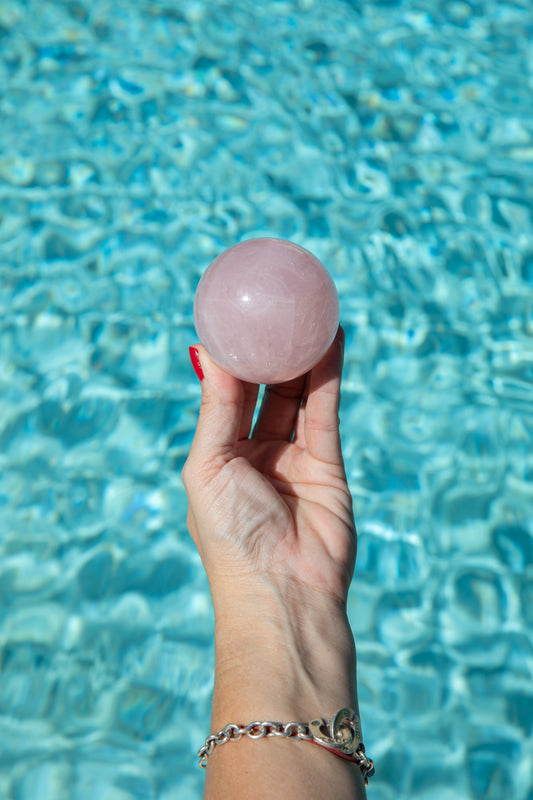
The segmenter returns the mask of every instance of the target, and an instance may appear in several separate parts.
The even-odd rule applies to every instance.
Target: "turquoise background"
[[[213,660],[213,622],[207,582],[186,530],[186,500],[179,476],[195,427],[200,391],[186,352],[195,339],[191,304],[199,277],[218,252],[244,238],[275,235],[302,244],[323,260],[337,282],[347,343],[341,415],[344,452],[359,528],[359,559],[350,597],[350,614],[358,648],[360,700],[367,749],[376,762],[371,800],[533,800],[533,51],[533,7],[529,0],[446,2],[431,0],[166,1],[10,0],[0,3],[0,797],[11,800],[200,800],[204,781],[194,754],[209,731]]]

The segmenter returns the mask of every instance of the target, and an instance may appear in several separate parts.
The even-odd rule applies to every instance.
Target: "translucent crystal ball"
[[[194,300],[194,322],[199,339],[212,357],[225,371],[244,381],[269,384],[284,382],[305,373],[315,366],[331,345],[339,326],[339,301],[334,282],[323,264],[307,250],[288,241],[272,238],[259,238],[240,243],[226,250],[211,263],[200,280]]]

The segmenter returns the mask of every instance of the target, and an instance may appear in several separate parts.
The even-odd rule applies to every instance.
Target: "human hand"
[[[215,613],[215,680],[211,726],[216,731],[231,720],[247,722],[260,719],[305,721],[349,707],[357,711],[355,647],[346,612],[346,599],[355,564],[356,532],[341,450],[338,415],[344,343],[341,327],[325,358],[306,376],[266,389],[256,424],[251,431],[259,386],[239,381],[222,371],[200,345],[197,350],[202,378],[202,401],[196,433],[182,476],[189,500],[188,526],[209,578]],[[365,797],[360,770],[316,747],[292,749],[276,739],[257,749],[254,742],[240,741],[240,748],[216,748],[208,766],[205,797],[250,796],[249,774],[241,759],[248,765],[265,795],[274,791],[293,796]]]
[[[286,383],[267,387],[256,424],[251,430],[259,386],[242,382],[219,369],[201,345],[197,349],[202,371],[202,402],[196,434],[182,476],[189,500],[188,528],[202,558],[209,580],[216,612],[235,596],[256,595],[261,591],[283,599],[295,591],[309,603],[314,598],[344,606],[354,567],[356,538],[351,496],[347,485],[341,449],[338,414],[344,343],[344,333],[340,327],[335,340],[321,362],[309,374]]]

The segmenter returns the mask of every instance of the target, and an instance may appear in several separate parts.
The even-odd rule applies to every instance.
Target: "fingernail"
[[[192,345],[189,349],[189,353],[192,365],[195,373],[199,380],[202,381],[204,378],[204,374],[201,365],[199,357],[199,353],[197,348]]]

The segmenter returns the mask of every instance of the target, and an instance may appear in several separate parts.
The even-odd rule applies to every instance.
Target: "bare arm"
[[[342,611],[324,604],[320,613],[315,612],[306,618],[305,607],[297,597],[283,608],[266,614],[267,603],[248,617],[228,625],[217,623],[216,642],[216,673],[211,730],[218,731],[229,721],[248,723],[255,720],[292,721],[309,722],[314,716],[331,715],[344,706],[356,707],[355,676],[355,654],[351,632]],[[205,799],[217,800],[231,796],[250,798],[273,796],[349,799],[365,797],[363,777],[357,766],[309,742],[272,738],[252,741],[245,737],[238,742],[216,747],[208,761]]]
[[[346,599],[355,561],[356,538],[351,499],[346,483],[338,429],[338,412],[343,346],[341,330],[328,354],[309,376],[267,390],[255,429],[250,431],[259,387],[229,377],[199,348],[202,373],[202,405],[196,434],[183,475],[190,503],[188,525],[208,574],[215,612],[216,667],[211,732],[221,730],[228,722],[247,723],[257,720],[308,722],[317,717],[333,716],[342,706],[357,709],[355,646],[346,615]],[[235,796],[252,799],[274,793],[284,796],[360,800],[366,795],[359,767],[309,742],[275,737],[256,740],[245,738],[216,747],[208,760],[205,799],[214,800]]]

